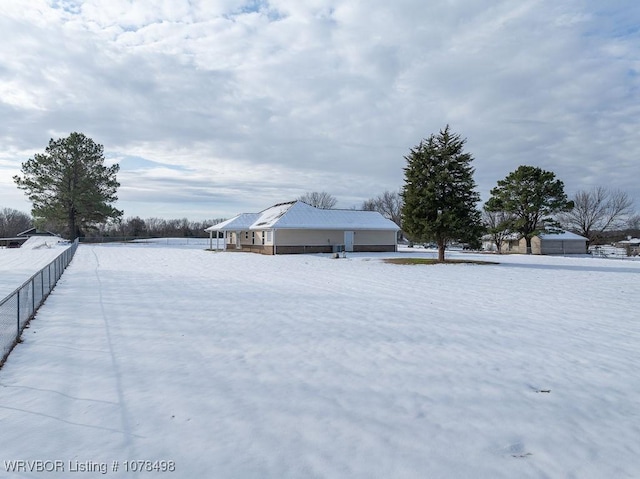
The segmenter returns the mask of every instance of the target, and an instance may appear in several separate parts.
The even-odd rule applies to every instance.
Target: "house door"
[[[353,252],[354,238],[354,231],[345,231],[344,234],[344,241],[345,251],[348,252]]]

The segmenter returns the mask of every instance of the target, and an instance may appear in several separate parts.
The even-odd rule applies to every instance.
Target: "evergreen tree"
[[[402,223],[404,231],[415,241],[433,241],[438,245],[438,261],[444,261],[446,244],[452,240],[476,242],[481,233],[480,211],[475,207],[480,199],[473,176],[474,170],[470,165],[474,157],[463,151],[466,140],[451,132],[448,124],[445,129],[423,141],[406,156],[407,164],[405,168],[405,184],[402,191],[403,204],[402,211]]]
[[[535,167],[522,165],[503,180],[499,180],[497,186],[491,190],[491,197],[484,206],[487,211],[504,212],[514,216],[509,225],[509,229],[520,234],[526,241],[527,254],[531,254],[531,239],[541,233],[557,230],[559,225],[552,216],[558,213],[571,210],[574,204],[566,198],[563,182],[556,178],[554,173]]]
[[[72,239],[82,235],[83,230],[111,218],[119,218],[123,213],[110,205],[117,200],[116,192],[119,185],[116,179],[116,174],[119,170],[119,165],[104,166],[103,147],[81,133],[73,132],[68,137],[56,140],[51,139],[44,154],[37,154],[22,165],[22,176],[17,175],[13,178],[19,188],[24,190],[33,204],[32,213],[35,220],[66,224],[66,233]]]

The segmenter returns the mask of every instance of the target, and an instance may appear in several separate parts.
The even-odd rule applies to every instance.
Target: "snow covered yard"
[[[39,270],[46,266],[71,245],[67,244],[59,243],[59,238],[45,237],[31,237],[22,247],[13,249],[9,248],[0,248],[0,299],[3,299],[10,294]]]
[[[428,256],[434,253],[356,254],[337,260],[325,255],[267,257],[253,254],[206,252],[199,247],[80,245],[73,261],[0,372],[0,458],[3,477],[99,477],[104,464],[106,476],[131,476],[131,460],[173,461],[174,472],[144,472],[144,477],[217,478],[575,478],[634,477],[640,476],[639,328],[640,263],[590,258],[472,255],[474,259],[499,260],[500,265],[391,265],[380,259],[403,255]],[[65,472],[6,472],[10,461],[56,461]]]

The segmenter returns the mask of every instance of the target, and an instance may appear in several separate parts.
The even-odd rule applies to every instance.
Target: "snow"
[[[295,201],[275,205],[260,212],[251,227],[254,228],[268,228],[272,227],[276,224],[278,224],[280,219],[291,211],[297,211],[301,210],[309,214],[317,209],[302,202]]]
[[[587,240],[587,238],[571,232],[567,231],[561,231],[563,232],[551,233],[547,233],[539,234],[540,238],[546,239],[571,240]]]
[[[75,462],[108,465],[108,476],[126,477],[123,460],[175,460],[176,471],[166,477],[267,478],[399,478],[454,477],[495,478],[636,477],[640,468],[640,408],[638,303],[640,263],[596,258],[449,253],[450,257],[500,261],[493,265],[397,265],[381,262],[386,257],[433,257],[436,253],[422,249],[383,254],[352,254],[336,260],[327,255],[265,256],[159,244],[79,246],[76,256],[0,372],[0,460],[59,460],[66,473],[3,473],[2,477],[98,477],[69,471]]]
[[[52,248],[59,245],[64,245],[68,246],[70,242],[64,240],[57,236],[43,235],[45,236],[33,236],[29,238],[21,245],[21,249],[31,249]]]
[[[19,248],[0,248],[0,300],[4,298],[18,288],[34,274],[50,263],[67,248],[69,247],[69,243],[61,243],[58,237],[43,236],[39,237],[31,237]]]

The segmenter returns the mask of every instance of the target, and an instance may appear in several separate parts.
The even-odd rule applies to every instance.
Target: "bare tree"
[[[4,208],[0,210],[0,237],[11,237],[32,227],[33,225],[33,221],[30,215],[14,209],[8,208]]]
[[[627,219],[625,233],[628,237],[629,236],[637,238],[640,237],[640,214],[635,214]]]
[[[387,191],[376,197],[364,201],[361,206],[361,210],[368,211],[376,211],[378,212],[401,227],[403,199],[399,192]],[[398,232],[399,239],[402,239],[402,231]]]
[[[627,229],[634,230],[640,230],[640,214],[638,214],[631,216],[627,221]]]
[[[361,206],[359,210],[366,211],[378,211],[378,198],[371,198],[369,199],[364,201]],[[356,209],[355,207],[352,209]]]
[[[385,217],[401,227],[402,217],[402,211],[403,201],[400,192],[387,191],[382,194],[374,198],[371,198],[363,202],[360,209],[364,211],[377,211]],[[399,230],[397,236],[399,241],[404,238],[404,234],[402,230]]]
[[[147,229],[150,236],[157,236],[162,237],[167,236],[167,220],[160,218],[155,217],[145,218],[145,222]]]
[[[588,238],[591,243],[597,242],[606,231],[622,227],[627,219],[633,214],[633,202],[626,192],[619,190],[614,190],[604,187],[594,187],[593,189],[578,191],[573,198],[574,206],[573,210],[561,214],[559,218],[564,227]]]
[[[385,191],[382,195],[378,197],[378,211],[384,216],[399,225],[401,217],[402,199],[398,192]]]
[[[484,209],[482,213],[482,220],[487,232],[491,237],[492,242],[496,247],[497,253],[501,254],[503,245],[506,239],[513,233],[510,229],[510,224],[515,218],[515,216],[502,211],[489,211]]]
[[[330,194],[324,191],[322,192],[308,192],[300,196],[298,200],[320,209],[330,209],[334,207],[337,203],[337,199]]]

